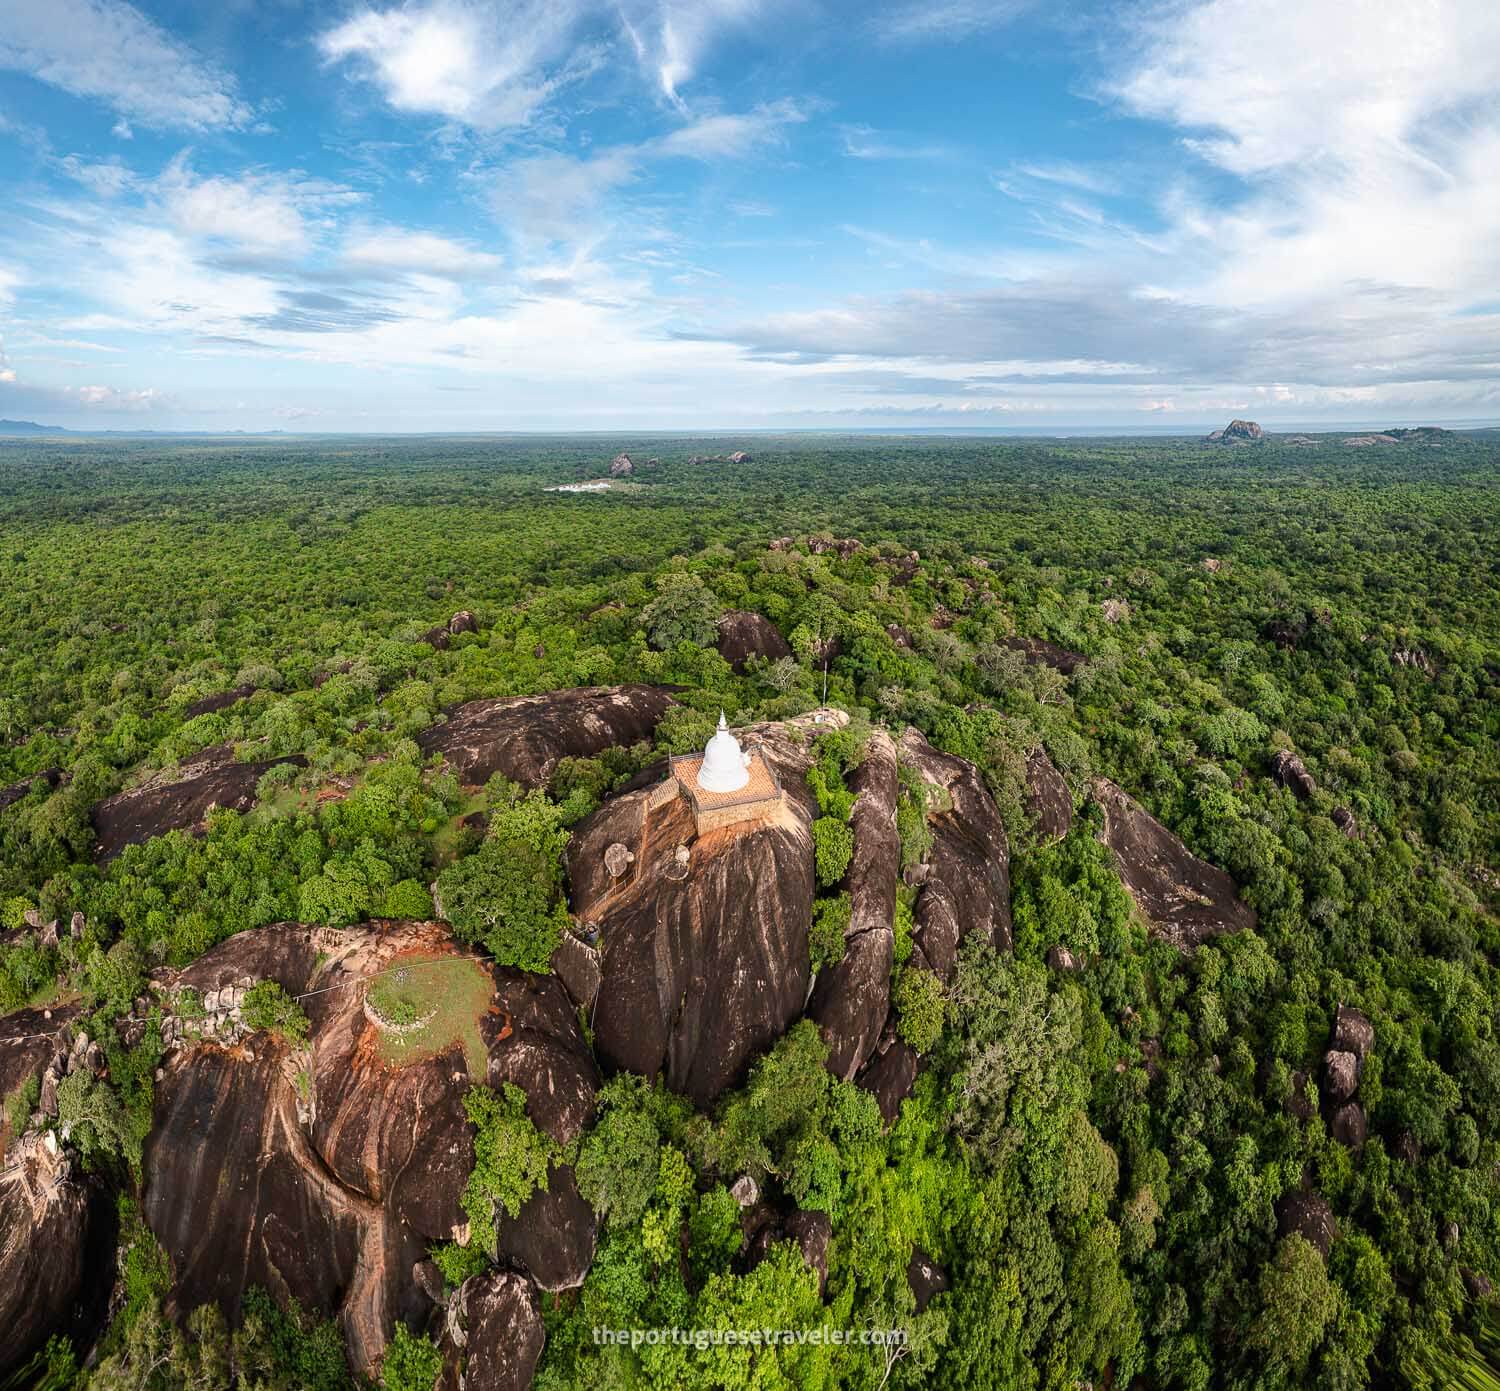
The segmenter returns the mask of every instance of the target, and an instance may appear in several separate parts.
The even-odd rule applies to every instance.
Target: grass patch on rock
[[[367,988],[367,1003],[390,1027],[378,1030],[378,1055],[386,1062],[399,1067],[429,1058],[456,1042],[462,1046],[471,1078],[480,1083],[487,1077],[487,1050],[479,1025],[493,998],[493,981],[483,964],[471,958],[447,953],[420,953],[397,958]]]

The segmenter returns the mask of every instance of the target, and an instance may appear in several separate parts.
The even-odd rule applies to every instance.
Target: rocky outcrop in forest
[[[1227,873],[1193,855],[1182,842],[1109,779],[1095,778],[1092,791],[1105,816],[1100,839],[1111,850],[1121,879],[1137,906],[1156,931],[1179,948],[1189,949],[1212,937],[1255,927],[1257,914],[1238,897],[1235,884]]]
[[[482,786],[496,771],[528,788],[543,784],[562,757],[590,757],[614,745],[629,745],[651,737],[674,697],[663,688],[643,684],[601,688],[581,688],[538,695],[474,701],[453,710],[447,720],[415,736],[424,754],[441,753],[465,785]]]
[[[287,764],[305,767],[306,759],[300,754],[251,762],[238,762],[232,745],[220,743],[184,761],[175,773],[164,771],[97,804],[92,814],[96,836],[95,859],[106,863],[128,847],[173,830],[200,830],[209,811],[216,807],[246,811],[255,805],[258,780],[271,768]]]
[[[737,674],[743,673],[750,658],[755,655],[772,662],[792,655],[791,648],[775,625],[761,613],[733,609],[719,618],[717,625],[717,646],[719,654],[728,662]]]

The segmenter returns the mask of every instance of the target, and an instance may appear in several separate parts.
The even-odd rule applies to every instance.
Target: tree
[[[561,896],[562,874],[561,857],[569,837],[559,809],[537,790],[493,812],[488,835],[478,852],[449,866],[438,878],[438,893],[445,915],[462,941],[483,943],[501,964],[540,973],[550,970],[550,958],[569,922]]]
[[[471,1087],[463,1099],[465,1111],[476,1132],[474,1140],[475,1163],[461,1201],[476,1236],[493,1257],[496,1247],[495,1225],[501,1211],[514,1218],[535,1189],[548,1190],[550,1164],[561,1161],[561,1148],[537,1128],[526,1113],[526,1093],[511,1083],[504,1083],[499,1093],[486,1086]]]
[[[443,1367],[443,1357],[426,1335],[414,1335],[399,1321],[387,1346],[381,1369],[380,1384],[382,1391],[431,1391]]]
[[[830,887],[840,882],[847,870],[853,854],[854,844],[853,832],[846,823],[825,815],[814,820],[812,828],[815,851],[815,866],[818,882],[825,887]]]
[[[714,646],[717,639],[717,620],[722,606],[696,575],[670,571],[659,576],[656,581],[657,596],[642,610],[641,621],[652,647],[666,652],[684,641],[702,647]]]
[[[1293,1375],[1300,1375],[1321,1340],[1338,1304],[1321,1252],[1298,1233],[1290,1233],[1279,1242],[1272,1260],[1263,1267],[1259,1283],[1261,1308],[1249,1331],[1247,1345],[1265,1358],[1270,1365]]]
[[[942,982],[933,971],[908,966],[899,973],[892,994],[892,1001],[897,1017],[897,1031],[904,1042],[921,1054],[930,1051],[942,1035],[946,1005]]]

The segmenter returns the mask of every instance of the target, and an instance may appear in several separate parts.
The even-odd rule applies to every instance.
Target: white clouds
[[[330,62],[354,59],[380,88],[388,103],[397,110],[441,116],[486,129],[525,125],[564,78],[546,70],[567,56],[568,40],[578,18],[578,6],[570,0],[518,0],[489,4],[474,0],[432,0],[428,3],[383,9],[365,8],[319,38],[319,48]]]
[[[237,95],[233,78],[202,58],[123,0],[6,0],[0,7],[0,67],[23,71],[79,97],[101,101],[128,119],[153,128],[217,129],[242,127],[250,121],[253,112]]]
[[[431,233],[388,227],[358,232],[343,246],[342,262],[357,270],[380,270],[419,273],[462,279],[493,276],[503,265],[502,257],[475,249],[466,243]]]
[[[153,187],[174,229],[191,237],[214,240],[253,254],[291,258],[307,252],[329,209],[358,203],[360,196],[348,188],[295,173],[249,172],[236,176],[199,177],[181,156],[170,165]]]
[[[317,40],[328,62],[353,61],[380,89],[387,102],[396,110],[440,116],[488,131],[524,126],[534,121],[556,94],[607,61],[607,52],[623,39],[652,86],[681,112],[688,110],[682,92],[720,38],[734,30],[742,31],[766,9],[766,0],[414,0],[407,4],[382,8],[366,5]]]
[[[762,106],[749,113],[713,115],[696,120],[652,142],[649,148],[664,155],[687,157],[711,162],[743,157],[757,148],[780,139],[786,126],[804,121],[807,115],[795,102],[782,101]]]
[[[1370,158],[1424,160],[1422,145],[1438,119],[1463,117],[1473,101],[1491,105],[1500,83],[1500,9],[1489,0],[1427,0],[1413,5],[1380,0],[1318,0],[1294,5],[1279,0],[1211,0],[1159,9],[1138,28],[1139,58],[1114,89],[1135,110],[1202,133],[1193,144],[1207,158],[1238,174],[1252,175],[1320,160],[1343,166]]]
[[[1031,0],[900,0],[875,16],[872,21],[873,31],[883,41],[895,44],[957,41],[1008,24],[1031,6]]]
[[[741,28],[766,9],[761,0],[619,0],[619,15],[642,67],[652,75],[662,94],[674,105],[686,109],[680,89],[693,77],[710,48],[720,39],[726,29]]]

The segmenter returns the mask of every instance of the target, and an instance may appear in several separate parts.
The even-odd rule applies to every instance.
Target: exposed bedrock
[[[1025,805],[1033,822],[1037,840],[1044,845],[1065,838],[1073,825],[1073,798],[1067,783],[1040,745],[1030,753],[1027,759]]]
[[[1091,788],[1105,815],[1100,839],[1112,851],[1121,879],[1137,906],[1161,936],[1179,948],[1189,949],[1212,937],[1255,927],[1257,914],[1239,899],[1235,884],[1226,872],[1194,856],[1180,840],[1110,780],[1096,777]]]
[[[743,673],[750,657],[758,656],[772,662],[792,655],[790,646],[775,625],[763,615],[755,611],[731,610],[720,617],[717,626],[717,647],[720,655],[728,662],[736,673]]]
[[[1002,638],[1000,645],[1022,654],[1029,663],[1050,666],[1066,677],[1072,675],[1087,659],[1081,654],[1070,651],[1045,640],[1021,637]]]
[[[995,802],[973,765],[963,759],[936,751],[916,729],[908,728],[900,738],[899,758],[917,769],[925,781],[942,789],[944,803],[929,807],[928,822],[933,834],[928,872],[915,905],[915,942],[926,963],[945,981],[952,976],[960,941],[976,932],[1000,950],[1009,950],[1012,942],[1008,842]]]
[[[544,1348],[545,1334],[537,1294],[527,1279],[514,1272],[496,1270],[467,1280],[456,1297],[442,1345],[445,1356],[445,1370],[437,1385],[445,1391],[527,1391]]]
[[[246,978],[275,978],[292,993],[304,993],[313,1036],[297,1052],[272,1034],[254,1033],[237,1046],[192,1041],[168,1053],[145,1157],[145,1218],[171,1257],[179,1312],[213,1299],[233,1317],[248,1287],[257,1284],[339,1318],[355,1368],[368,1375],[377,1367],[393,1320],[420,1317],[429,1306],[413,1272],[430,1243],[461,1236],[466,1219],[459,1201],[473,1165],[473,1145],[461,1098],[475,1080],[519,1085],[537,1126],[563,1142],[575,1138],[591,1111],[598,1078],[571,1002],[557,980],[495,968],[490,1002],[459,1037],[394,1063],[364,1005],[366,983],[408,953],[466,959],[440,925],[405,922],[332,931],[285,924],[238,935],[159,984],[167,990],[190,984],[203,991]],[[585,1272],[593,1251],[592,1212],[570,1233],[555,1211],[557,1197],[538,1193],[507,1226],[501,1253],[536,1264]],[[571,1188],[571,1174],[558,1169],[552,1176],[554,1195]],[[469,1056],[483,1048],[483,1077],[471,1078]]]
[[[93,821],[97,838],[94,857],[102,863],[114,858],[128,846],[174,830],[200,831],[210,810],[216,807],[245,811],[255,805],[257,784],[266,770],[284,764],[305,765],[306,759],[300,755],[254,762],[237,762],[233,745],[221,743],[185,760],[175,774],[159,773],[138,786],[105,799],[93,808]]]
[[[830,1049],[828,1068],[845,1081],[853,1080],[877,1043],[888,1012],[893,948],[893,926],[901,848],[895,822],[898,783],[896,747],[888,734],[877,730],[869,736],[862,761],[847,781],[856,798],[851,816],[855,850],[844,883],[851,897],[851,916],[842,959],[820,974],[807,1009],[808,1016],[817,1022]]]
[[[447,720],[415,736],[424,754],[441,753],[466,785],[483,785],[496,771],[529,788],[545,783],[562,757],[591,757],[610,747],[650,739],[664,713],[675,702],[665,688],[638,684],[604,688],[581,688],[529,696],[473,701],[455,709]]]
[[[778,772],[785,796],[777,813],[697,835],[693,812],[685,797],[660,798],[658,784],[615,797],[577,826],[567,854],[574,916],[600,932],[600,986],[593,1019],[597,1053],[606,1064],[651,1076],[663,1074],[668,1085],[703,1105],[740,1080],[750,1059],[770,1046],[803,1011],[809,978],[808,937],[814,888],[811,825],[817,808],[804,782],[810,755],[777,725],[738,731]],[[615,843],[625,845],[635,858],[618,879],[609,873],[604,854]],[[686,847],[686,866],[679,861],[678,846]]]

